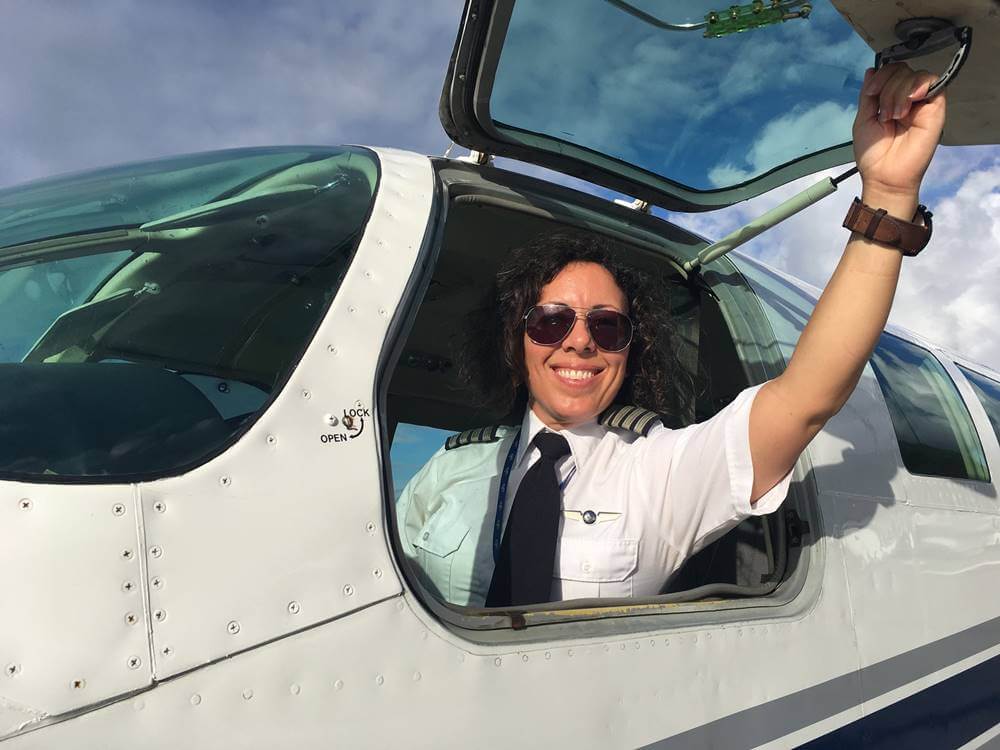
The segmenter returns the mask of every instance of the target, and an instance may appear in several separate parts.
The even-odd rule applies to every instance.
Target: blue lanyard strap
[[[519,430],[508,451],[505,461],[499,484],[493,539],[493,553],[494,565],[498,560],[502,540],[504,521],[504,514],[509,480],[520,442],[520,432]],[[559,485],[560,492],[563,491],[576,472],[576,466],[574,465],[568,476]]]

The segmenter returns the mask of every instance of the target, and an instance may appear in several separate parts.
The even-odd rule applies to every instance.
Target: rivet
[[[138,617],[134,613],[130,612],[125,615],[124,621],[128,625],[135,625],[138,621]]]
[[[706,635],[706,639],[710,639],[712,638],[712,634],[711,633],[707,633]]]
[[[420,681],[422,678],[421,672],[417,671],[413,673],[413,681],[416,682]]]
[[[373,572],[373,576],[377,579],[381,579],[383,575],[382,571],[379,569],[374,569]]]
[[[269,222],[269,217],[265,214],[261,214],[256,217],[255,220],[256,225],[260,227],[265,227]]]
[[[165,503],[161,501],[156,501],[153,506],[154,510],[159,513],[163,513],[166,511],[166,507]]]
[[[196,693],[192,695],[190,699],[190,703],[194,706],[200,705],[202,701],[201,695]]]
[[[268,435],[266,438],[266,443],[270,446],[275,446],[278,442],[276,437],[273,435]]]
[[[349,306],[349,312],[352,313],[356,313],[357,309],[355,306]]]
[[[327,350],[330,354],[336,355],[339,353],[337,347],[336,347],[332,345],[328,345]]]
[[[243,699],[248,701],[252,699],[254,695],[254,691],[250,688],[246,688],[242,691],[242,695]]]
[[[664,644],[665,646],[669,646],[670,645],[670,641],[669,638],[665,638],[664,640]]]
[[[166,646],[165,646],[161,649],[161,653],[165,656],[170,657],[173,653],[173,648],[168,645]]]
[[[13,677],[17,675],[20,671],[20,665],[15,663],[9,663],[5,668],[5,674],[9,677]]]
[[[334,682],[334,687],[337,691],[342,690],[344,686],[344,682],[339,679]]]
[[[136,656],[130,656],[127,660],[127,664],[128,668],[133,669],[138,669],[141,665],[141,661],[140,657]]]
[[[19,502],[19,508],[26,511],[31,509],[32,505],[32,501],[27,498],[22,498]]]
[[[126,509],[124,505],[125,504],[117,503],[112,506],[112,511],[113,515],[118,516],[124,516]]]
[[[640,648],[640,644],[637,640],[634,644],[634,648],[638,650]]]
[[[502,664],[502,657],[498,657],[494,659],[495,666],[500,667]]]
[[[154,545],[149,550],[152,557],[156,558],[160,558],[162,555],[162,547]]]
[[[574,653],[573,649],[568,649],[567,651],[567,655],[568,657],[572,657],[574,654]]]
[[[329,426],[333,427],[338,425],[339,421],[336,415],[332,414],[326,414],[324,417],[324,422]]]
[[[544,655],[544,657],[546,660],[550,660],[551,658],[551,653],[550,651],[546,651]]]
[[[626,649],[626,645],[625,643],[621,643],[620,646],[620,650],[624,651]]]
[[[651,647],[655,647],[655,640],[653,639],[650,640],[650,645]]]
[[[150,585],[155,589],[161,589],[163,585],[162,578],[158,577],[153,577],[150,581]]]
[[[297,683],[291,684],[289,689],[291,694],[298,696],[301,692],[301,688]]]
[[[364,275],[365,275],[366,278],[371,279],[373,276],[372,272],[370,270],[366,270]]]
[[[343,587],[343,592],[345,596],[353,596],[354,592],[353,585],[348,584]]]
[[[219,482],[221,486],[226,487],[230,486],[232,482],[231,476],[225,475],[219,478]]]
[[[121,553],[122,559],[127,560],[131,560],[134,554],[132,550],[128,549],[124,549]]]
[[[229,622],[227,626],[227,629],[229,633],[234,635],[240,632],[241,627],[239,622],[234,620]]]
[[[310,399],[311,398],[311,394],[309,390],[305,389],[304,388],[301,392],[301,394],[302,398],[306,399]]]
[[[135,585],[133,582],[127,580],[122,583],[122,591],[126,593],[130,592],[134,589]]]
[[[458,76],[458,77],[460,81],[464,81],[466,80],[466,76],[464,73],[460,73]]]
[[[373,534],[375,533],[377,528],[375,523],[370,521],[366,525],[366,529],[368,533]]]
[[[86,688],[86,680],[80,678],[76,678],[71,683],[71,687],[78,690]]]
[[[381,686],[385,683],[384,676],[380,674],[378,676],[377,674],[375,681],[377,685]]]
[[[528,662],[529,658],[527,654],[522,654],[522,661],[524,662]]]
[[[163,622],[167,616],[165,610],[161,609],[156,609],[153,614],[155,620],[159,622]]]
[[[381,316],[386,316],[386,310],[383,308],[379,308],[379,311],[378,311]]]
[[[301,610],[300,604],[296,601],[291,601],[287,607],[289,613],[293,615],[298,614]]]

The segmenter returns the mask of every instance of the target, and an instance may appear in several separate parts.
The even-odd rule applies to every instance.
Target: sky
[[[438,98],[462,11],[462,0],[283,0],[201,1],[103,0],[6,0],[0,37],[0,127],[0,188],[59,173],[173,154],[250,145],[355,143],[402,148],[440,156],[450,143],[437,117]],[[971,359],[1000,369],[1000,146],[941,148],[924,182],[922,199],[935,213],[934,240],[919,258],[906,260],[891,320]],[[855,179],[844,183],[838,193],[744,246],[743,251],[822,288],[847,240],[839,224],[859,186]],[[672,215],[670,219],[709,238],[718,238],[765,211],[822,174],[728,209],[697,215]],[[608,193],[560,176],[562,182],[603,195]],[[503,160],[502,165],[540,175],[540,170]]]

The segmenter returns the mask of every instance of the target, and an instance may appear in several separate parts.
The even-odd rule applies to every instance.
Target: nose
[[[590,333],[585,314],[577,313],[573,327],[563,340],[562,345],[563,350],[580,352],[593,351],[597,348]]]

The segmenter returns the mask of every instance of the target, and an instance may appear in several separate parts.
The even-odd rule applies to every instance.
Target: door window
[[[981,402],[985,410],[996,435],[1000,440],[1000,383],[979,373],[959,365],[960,369],[967,379]]]

